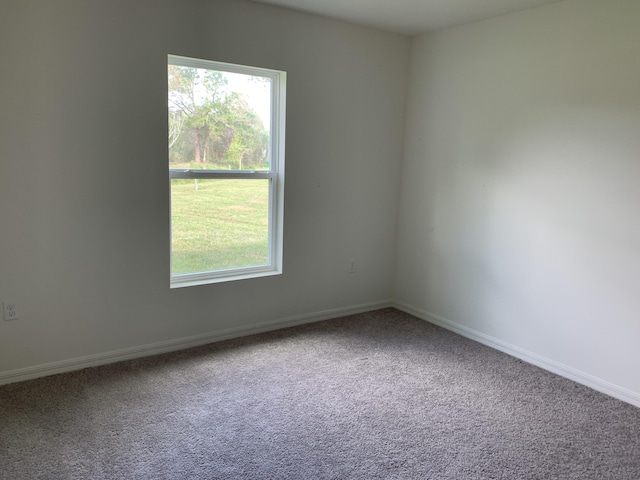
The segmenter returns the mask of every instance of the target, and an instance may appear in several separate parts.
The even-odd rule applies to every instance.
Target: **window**
[[[286,72],[168,55],[168,134],[171,207],[171,288],[280,274],[282,270],[282,257]]]

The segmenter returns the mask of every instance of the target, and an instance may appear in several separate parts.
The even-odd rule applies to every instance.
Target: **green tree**
[[[265,135],[264,127],[260,118],[250,107],[242,96],[235,94],[231,96],[231,119],[233,127],[234,136],[233,141],[235,162],[240,170],[243,166],[252,167],[259,167],[265,161],[268,145],[268,134]]]
[[[169,114],[170,132],[179,131],[177,138],[183,131],[188,130],[193,140],[193,160],[197,163],[206,163],[206,152],[205,147],[212,125],[215,120],[216,111],[223,100],[223,88],[227,83],[225,77],[219,72],[209,70],[169,65],[168,70],[169,104],[170,116]],[[177,122],[182,121],[182,126],[178,128]]]

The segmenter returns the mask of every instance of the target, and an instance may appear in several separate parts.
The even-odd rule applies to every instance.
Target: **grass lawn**
[[[171,183],[171,215],[172,231],[171,248],[172,252],[171,267],[172,274],[190,273],[244,266],[265,265],[268,260],[268,210],[269,180],[259,179],[240,180],[234,179],[215,179],[197,180],[173,179]]]

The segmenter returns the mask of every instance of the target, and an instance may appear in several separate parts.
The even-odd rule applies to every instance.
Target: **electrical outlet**
[[[9,301],[3,301],[4,320],[8,321],[11,320],[16,320],[19,318],[18,313],[17,301],[9,300]]]
[[[348,273],[356,273],[357,269],[356,259],[350,259],[349,262]]]

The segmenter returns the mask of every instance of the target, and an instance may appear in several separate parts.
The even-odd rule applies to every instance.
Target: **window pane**
[[[268,236],[269,180],[261,179],[171,179],[171,224],[172,228],[171,251],[171,271],[172,275],[242,267],[267,265],[269,261]]]
[[[169,148],[169,167],[175,169],[195,169],[270,170],[271,97],[272,81],[267,77],[168,64]]]

